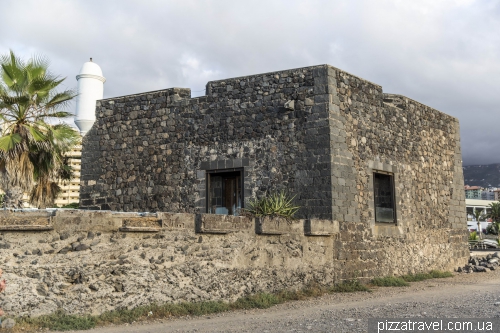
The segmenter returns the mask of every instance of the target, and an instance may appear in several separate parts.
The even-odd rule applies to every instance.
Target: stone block
[[[158,212],[158,216],[162,221],[162,227],[165,229],[183,229],[195,231],[195,220],[196,214],[180,213]]]
[[[51,225],[52,218],[56,211],[45,210],[29,211],[18,211],[14,212],[6,210],[3,211],[0,211],[0,227],[9,226],[22,226],[26,227],[31,226],[47,226]]]
[[[226,167],[226,161],[224,160],[218,160],[217,163],[217,169],[225,169]]]
[[[252,220],[246,217],[240,216],[223,215],[211,214],[197,214],[195,222],[195,229],[197,233],[206,233],[223,234],[241,231],[247,231],[252,230],[253,225]]]
[[[404,233],[403,228],[394,224],[389,223],[383,224],[385,223],[375,223],[373,227],[372,228],[374,236],[393,237],[397,238],[402,237],[404,237]]]
[[[113,214],[109,211],[96,211],[74,210],[57,210],[53,219],[53,226],[56,231],[65,230],[69,231],[71,233],[81,231],[115,231],[122,226],[122,218],[115,218],[117,213]]]
[[[324,67],[313,68],[313,76],[315,79],[321,77],[326,76],[326,71]]]
[[[200,169],[202,170],[206,170],[210,169],[210,162],[206,161],[202,162],[200,164]]]
[[[335,220],[315,219],[305,219],[304,222],[304,234],[308,236],[328,236],[333,235],[339,233],[339,222]]]
[[[314,100],[315,103],[329,103],[330,101],[330,94],[322,94],[320,95],[315,95]]]
[[[0,225],[0,231],[50,231],[55,229],[50,225]]]
[[[295,234],[304,234],[303,224],[303,220],[287,220],[283,218],[277,217],[272,218],[270,217],[261,217],[255,219],[255,233],[262,235],[272,235]]]
[[[335,68],[331,66],[327,66],[327,75],[330,77],[336,77],[337,75],[337,70]]]
[[[132,217],[122,218],[122,227],[136,227],[143,228],[161,228],[162,226],[162,220],[157,218],[156,216],[151,217],[143,216],[136,216]]]
[[[319,84],[321,85],[315,85],[314,88],[314,94],[318,95],[323,94],[328,94],[328,90],[327,88],[328,86],[324,84]]]

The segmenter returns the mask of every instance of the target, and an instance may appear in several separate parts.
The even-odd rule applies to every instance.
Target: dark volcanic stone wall
[[[427,257],[436,255],[428,243],[433,242],[442,247],[447,243],[451,245],[451,258],[462,258],[467,256],[466,241],[467,237],[459,130],[459,124],[457,119],[403,96],[383,93],[380,86],[329,66],[328,73],[329,78],[332,161],[332,202],[333,219],[339,220],[340,236],[336,241],[337,259],[346,259],[351,266],[362,264],[367,269],[374,269],[378,262],[388,259],[397,265],[410,261],[416,265]],[[382,171],[394,174],[396,202],[397,223],[375,223],[374,210],[373,171]],[[414,252],[405,250],[400,246],[411,243],[420,244],[421,250]],[[439,230],[439,237],[430,236],[434,230]],[[389,259],[386,253],[392,253]]]
[[[104,100],[97,102],[96,123],[84,139],[82,159],[81,208],[123,211],[206,212],[205,170],[244,168],[244,201],[274,190],[285,189],[294,194],[301,209],[298,217],[331,219],[339,221],[343,237],[350,240],[382,236],[410,237],[412,233],[429,228],[450,230],[450,237],[462,238],[465,227],[465,215],[458,120],[403,96],[384,94],[380,86],[330,66],[310,67],[209,82],[205,97],[190,98],[190,89],[176,88]],[[395,183],[397,224],[378,224],[374,222],[373,171],[384,171],[394,175]]]
[[[81,208],[130,211],[205,212],[205,170],[244,167],[245,189],[245,200],[274,190],[285,189],[296,195],[297,203],[303,207],[300,212],[300,217],[331,218],[331,164],[329,152],[328,93],[322,81],[326,78],[327,66],[318,66],[209,82],[206,97],[191,98],[189,89],[176,88],[97,101],[96,122],[84,139],[82,159]],[[293,101],[293,106],[284,107],[287,101]]]

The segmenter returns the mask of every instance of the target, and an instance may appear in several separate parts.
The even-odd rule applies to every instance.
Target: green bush
[[[97,321],[96,317],[88,315],[87,316],[69,315],[66,314],[61,310],[51,315],[46,315],[34,318],[24,318],[20,321],[26,323],[29,325],[34,325],[38,327],[45,328],[58,331],[81,330],[85,330],[93,328],[96,326]]]
[[[424,273],[410,274],[402,276],[403,279],[408,282],[414,282],[421,281],[429,279],[438,278],[444,278],[451,277],[454,275],[450,272],[444,272],[433,270],[428,273]]]
[[[365,285],[360,283],[357,279],[352,279],[354,280],[347,280],[340,284],[337,284],[331,288],[330,287],[330,292],[341,293],[351,292],[366,291],[370,291],[370,289]]]
[[[487,234],[498,234],[498,231],[496,223],[491,223],[493,224],[489,224],[486,229]]]
[[[295,196],[292,197],[284,191],[279,192],[271,193],[259,199],[250,200],[249,207],[245,210],[256,217],[270,216],[268,217],[282,217],[286,219],[294,219],[294,214],[298,211],[300,207],[293,204],[293,200]]]
[[[389,277],[377,278],[373,279],[372,282],[373,285],[383,287],[396,287],[409,286],[409,283],[404,280],[404,279],[400,277],[396,277],[390,276]]]
[[[239,298],[232,306],[233,308],[238,309],[250,309],[254,308],[265,309],[277,304],[279,304],[285,301],[284,298],[279,295],[272,294],[266,293],[261,293],[257,294]]]
[[[64,205],[60,208],[78,209],[79,209],[79,203],[77,202],[73,202],[75,203],[66,204],[68,205]]]
[[[414,282],[421,281],[429,279],[438,278],[445,278],[454,276],[451,272],[445,272],[433,270],[428,273],[407,274],[400,277],[396,277],[392,276],[380,278],[376,278],[371,281],[372,284],[376,286],[387,287],[394,287],[409,286],[409,282]]]
[[[478,240],[477,232],[475,231],[471,231],[473,232],[470,232],[469,236],[469,240]]]

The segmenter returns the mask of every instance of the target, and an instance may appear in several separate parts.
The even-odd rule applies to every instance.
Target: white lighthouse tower
[[[96,101],[103,98],[103,85],[106,80],[103,76],[101,68],[96,63],[92,62],[92,57],[89,62],[85,62],[76,78],[78,82],[78,93],[76,101],[76,113],[74,122],[79,129],[82,136],[84,136],[91,128],[96,119],[95,115]]]

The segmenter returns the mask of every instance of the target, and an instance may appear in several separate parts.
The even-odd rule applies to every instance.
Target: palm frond
[[[47,136],[35,126],[32,125],[34,124],[23,124],[23,125],[29,132],[35,141],[45,141],[47,140]]]
[[[63,107],[67,106],[69,101],[73,99],[77,95],[71,90],[67,90],[62,92],[55,94],[47,101],[46,106],[48,109],[52,109],[56,107]],[[53,117],[60,117],[61,116],[57,116],[49,115]],[[72,114],[71,114],[67,116],[72,116]]]
[[[46,75],[47,69],[50,65],[50,61],[45,56],[39,55],[33,55],[29,61],[30,69],[31,74],[35,77],[42,77]]]
[[[22,139],[20,135],[16,133],[12,133],[14,134],[9,134],[4,136],[0,138],[0,149],[6,152],[11,150],[18,144],[22,141]]]

